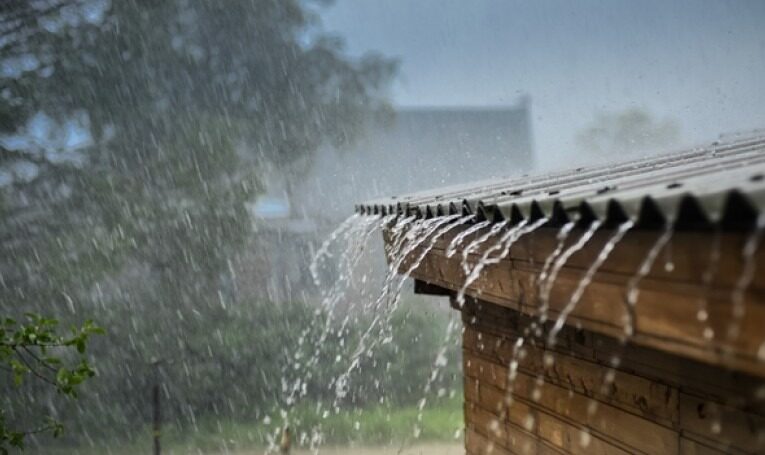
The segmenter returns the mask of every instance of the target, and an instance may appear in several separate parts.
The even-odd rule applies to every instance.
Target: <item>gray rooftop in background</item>
[[[293,193],[301,199],[295,204],[325,216],[332,215],[338,220],[344,219],[357,201],[386,196],[394,191],[407,192],[419,191],[452,183],[467,183],[473,180],[511,174],[520,175],[532,169],[534,160],[529,100],[524,99],[516,105],[495,108],[443,107],[398,109],[389,124],[372,124],[359,140],[347,150],[326,150],[318,155],[309,172],[296,186]]]
[[[699,229],[718,225],[728,228],[750,228],[765,211],[765,135],[723,143],[716,143],[684,152],[589,168],[579,168],[559,173],[510,179],[495,179],[365,202],[356,207],[358,212],[380,214],[403,213],[426,217],[460,213],[473,213],[480,219],[521,221],[549,217],[551,225],[559,225],[571,220],[585,223],[599,219],[612,226],[630,219],[637,223],[637,227],[656,228],[672,222],[677,228]]]

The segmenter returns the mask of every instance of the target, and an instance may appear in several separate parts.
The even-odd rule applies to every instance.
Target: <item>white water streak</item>
[[[597,219],[591,223],[589,227],[580,237],[577,242],[564,251],[555,261],[549,276],[544,285],[540,295],[541,301],[541,308],[545,310],[540,312],[540,323],[546,322],[547,318],[547,312],[549,308],[549,301],[551,290],[560,271],[567,262],[571,256],[583,248],[586,243],[592,238],[596,230],[601,226],[602,222]]]
[[[552,253],[548,255],[537,278],[537,291],[541,301],[542,289],[547,283],[549,275],[549,270],[553,263],[559,256],[563,250],[567,239],[571,231],[574,227],[576,223],[571,221],[562,226],[556,237],[557,239],[557,243],[556,247]],[[540,301],[538,315],[546,315],[547,311],[547,307]]]
[[[383,290],[372,306],[373,319],[362,335],[353,354],[348,369],[337,378],[335,383],[336,395],[335,403],[345,396],[345,389],[348,385],[351,373],[359,366],[361,357],[365,352],[369,352],[380,343],[380,339],[375,339],[368,345],[368,340],[378,325],[387,323],[398,305],[402,288],[408,277],[415,269],[441,236],[453,228],[470,220],[472,216],[461,217],[457,214],[428,220],[408,220],[395,225],[399,231],[400,240],[390,257],[390,264]],[[430,242],[400,279],[392,293],[393,282],[399,269],[408,256],[430,238]],[[403,234],[403,230],[410,223],[415,225]],[[384,302],[388,304],[383,307]],[[404,239],[409,240],[408,244]]]
[[[585,274],[579,282],[577,287],[564,308],[559,315],[555,323],[548,336],[548,343],[551,347],[555,345],[558,334],[563,327],[572,311],[575,309],[585,290],[592,280],[595,274],[611,253],[616,245],[635,223],[631,220],[622,223],[617,230],[608,240],[595,260],[588,269]]]
[[[465,300],[465,294],[470,285],[476,281],[485,267],[491,265],[498,263],[507,257],[513,244],[518,241],[521,237],[534,231],[543,225],[549,220],[546,218],[542,218],[527,227],[528,220],[523,220],[517,225],[513,227],[506,233],[492,246],[484,251],[483,255],[469,273],[459,291],[456,299],[459,307],[463,307]],[[501,253],[493,257],[490,255],[499,249]]]
[[[671,239],[674,231],[672,224],[667,224],[663,233],[657,239],[646,255],[633,277],[628,281],[624,300],[627,318],[624,329],[625,334],[628,338],[632,337],[637,329],[636,308],[640,290],[638,286],[641,280],[649,274],[660,252]]]
[[[503,221],[492,225],[488,232],[485,233],[478,238],[469,243],[462,252],[462,268],[465,274],[469,274],[470,268],[468,263],[469,255],[492,237],[498,234],[503,228],[509,224],[509,221]]]
[[[746,314],[745,294],[751,283],[754,277],[756,269],[756,253],[762,239],[763,233],[765,230],[765,214],[760,214],[757,220],[756,227],[749,235],[741,252],[741,256],[743,264],[743,269],[735,285],[731,295],[732,305],[732,321],[728,329],[728,336],[729,340],[739,336],[741,321]]]
[[[329,253],[329,248],[335,241],[339,235],[354,225],[355,221],[362,216],[356,213],[349,217],[338,226],[324,241],[314,256],[309,267],[310,272],[314,282],[317,287],[321,287],[321,283],[318,271],[320,261],[325,257],[332,257]]]
[[[451,258],[456,252],[459,247],[466,238],[470,235],[487,226],[492,223],[489,221],[484,221],[475,224],[459,234],[453,238],[446,250],[446,257]]]

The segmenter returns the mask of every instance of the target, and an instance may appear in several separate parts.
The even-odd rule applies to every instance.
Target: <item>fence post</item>
[[[152,391],[153,426],[152,430],[153,438],[153,451],[154,455],[161,455],[161,445],[160,441],[161,431],[161,407],[160,386],[159,361],[154,361],[152,362],[154,377]]]

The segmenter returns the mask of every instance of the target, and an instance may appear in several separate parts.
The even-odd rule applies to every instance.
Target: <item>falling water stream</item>
[[[361,357],[365,353],[369,355],[378,344],[390,342],[390,337],[383,335],[385,331],[389,331],[390,319],[397,308],[404,283],[436,243],[438,239],[451,230],[471,220],[473,216],[452,215],[425,220],[415,220],[407,233],[401,235],[408,239],[408,243],[402,241],[389,257],[390,264],[382,292],[372,306],[373,312],[372,321],[361,337],[357,347],[351,357],[349,365],[345,372],[340,375],[335,382],[336,392],[336,403],[345,396],[350,375],[359,365]],[[431,240],[415,259],[410,266],[402,275],[398,276],[399,270],[408,257],[429,239]],[[380,336],[372,337],[379,325]],[[398,282],[394,285],[396,278]]]
[[[469,258],[471,253],[480,249],[480,247],[484,244],[491,238],[495,236],[510,223],[508,221],[503,221],[498,223],[494,223],[487,232],[471,242],[463,249],[461,264],[463,270],[466,275],[470,272]]]
[[[627,345],[637,330],[636,307],[639,295],[639,284],[650,272],[659,254],[671,239],[674,232],[673,224],[667,224],[664,230],[656,239],[653,245],[648,251],[634,274],[627,283],[624,297],[625,311],[624,331],[623,336],[619,338],[619,351],[609,359],[609,368],[604,374],[599,389],[600,395],[607,396],[611,391],[616,378],[618,368],[621,364],[623,355]],[[598,407],[598,401],[593,399],[589,404],[587,410],[589,415],[594,415]]]
[[[285,423],[289,422],[289,412],[300,396],[306,395],[306,382],[318,362],[327,338],[331,331],[335,310],[352,281],[355,267],[365,250],[368,240],[386,219],[374,216],[363,217],[356,215],[350,217],[331,233],[318,250],[310,266],[310,270],[315,283],[319,286],[322,298],[316,314],[324,314],[325,320],[322,330],[314,340],[309,339],[313,327],[306,327],[298,338],[298,350],[288,361],[282,381],[282,390],[285,395],[284,402],[287,407],[279,412]],[[331,248],[337,243],[340,251],[337,261],[339,272],[333,284],[327,289],[323,288],[319,272],[322,261],[332,257]],[[313,429],[310,441],[312,448],[321,442],[320,433]],[[275,429],[269,440],[269,451],[274,451],[279,429]],[[313,352],[305,359],[303,353],[302,346],[313,348]],[[265,420],[271,420],[271,416],[266,416]],[[294,381],[288,378],[295,377]]]
[[[702,333],[703,337],[708,343],[714,339],[715,333],[709,320],[709,295],[714,278],[718,271],[721,254],[721,233],[718,229],[715,233],[710,246],[707,265],[702,276],[702,292],[699,301],[696,316],[697,320],[705,325]]]
[[[457,235],[453,239],[448,246],[446,252],[446,257],[451,258],[456,252],[461,244],[472,234],[482,229],[491,224],[491,221],[484,221],[475,224]]]
[[[738,279],[735,284],[731,296],[732,305],[731,310],[732,319],[727,334],[729,343],[733,343],[739,335],[740,331],[741,321],[745,315],[746,311],[745,294],[754,277],[756,269],[756,253],[765,230],[765,214],[760,214],[757,220],[756,225],[746,240],[741,253],[741,258],[743,267]]]
[[[558,334],[566,322],[569,316],[575,309],[578,303],[587,287],[591,282],[595,274],[608,257],[618,243],[630,228],[634,225],[633,221],[629,220],[622,223],[607,241],[594,261],[580,280],[575,290],[570,297],[568,302],[560,313],[548,336],[548,343],[552,348],[556,343]]]
[[[670,240],[674,232],[673,225],[667,224],[663,233],[657,239],[644,258],[633,277],[627,283],[624,301],[625,305],[626,317],[624,329],[625,335],[628,338],[632,337],[636,330],[636,306],[639,295],[639,282],[649,274],[660,252]]]
[[[557,257],[554,262],[550,274],[541,285],[540,296],[540,323],[544,324],[547,320],[548,315],[550,294],[555,281],[559,273],[571,256],[583,248],[588,241],[593,237],[597,229],[601,226],[602,222],[598,220],[594,220],[590,225],[586,231],[582,233],[578,240]]]
[[[548,222],[548,218],[542,218],[527,226],[528,220],[523,220],[509,230],[492,246],[485,250],[480,258],[470,271],[458,292],[456,299],[459,306],[462,307],[465,302],[465,294],[470,285],[474,283],[479,278],[481,273],[486,266],[498,263],[507,257],[513,244],[524,235],[529,234],[533,232]],[[501,253],[493,257],[490,255],[499,249]]]

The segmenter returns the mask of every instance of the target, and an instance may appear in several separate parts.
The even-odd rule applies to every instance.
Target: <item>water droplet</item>
[[[529,414],[524,419],[524,428],[528,431],[532,431],[534,427],[535,423],[535,419],[533,415]]]
[[[761,361],[765,361],[765,342],[763,342],[759,347],[757,354],[758,359]]]
[[[591,441],[591,436],[588,430],[582,430],[580,433],[580,440],[579,442],[581,447],[586,448],[590,445]]]

